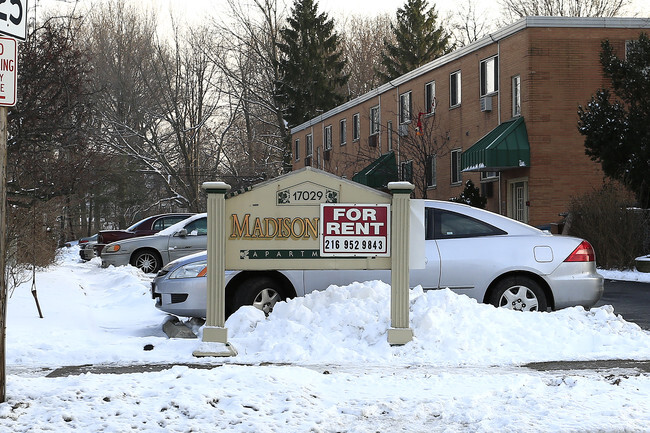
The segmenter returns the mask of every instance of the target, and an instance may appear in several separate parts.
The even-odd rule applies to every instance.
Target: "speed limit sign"
[[[26,40],[27,21],[26,17],[27,13],[27,0],[0,0],[0,33],[19,39],[22,41]]]

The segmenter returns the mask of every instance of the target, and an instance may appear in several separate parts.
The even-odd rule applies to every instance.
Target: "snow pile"
[[[149,291],[150,278],[132,267],[101,269],[99,259],[81,264],[76,247],[63,251],[58,264],[37,274],[36,286],[44,317],[40,319],[30,290],[31,282],[16,288],[9,300],[7,338],[7,402],[0,404],[0,431],[22,432],[109,431],[173,432],[180,431],[287,432],[520,432],[646,432],[650,421],[650,376],[627,370],[599,373],[591,371],[537,372],[516,366],[534,360],[650,359],[650,333],[618,316],[610,305],[589,310],[571,308],[551,313],[521,313],[493,308],[447,290],[424,292],[418,288],[410,292],[411,325],[416,338],[402,347],[388,346],[390,289],[383,283],[369,282],[337,287],[279,304],[268,318],[254,308],[242,308],[227,320],[229,339],[240,355],[228,359],[194,358],[191,353],[201,344],[199,340],[168,339],[160,329],[167,315],[155,309]],[[181,364],[185,363],[214,368],[198,369],[180,365],[159,372],[120,374],[84,374],[52,378],[44,375],[60,366],[90,364],[121,366],[136,364]]]

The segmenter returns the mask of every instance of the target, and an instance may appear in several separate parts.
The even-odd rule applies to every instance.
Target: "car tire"
[[[257,277],[245,280],[239,285],[232,298],[231,307],[231,311],[234,312],[244,305],[252,305],[264,312],[268,316],[272,311],[276,303],[285,300],[286,298],[280,285],[277,281],[269,277]]]
[[[497,284],[491,294],[489,302],[496,307],[522,311],[546,311],[548,306],[547,298],[541,286],[531,278],[522,276],[512,276],[504,279]]]
[[[157,272],[162,266],[162,261],[157,253],[151,250],[144,250],[138,252],[134,254],[131,260],[131,264],[139,269],[145,273],[153,273]]]

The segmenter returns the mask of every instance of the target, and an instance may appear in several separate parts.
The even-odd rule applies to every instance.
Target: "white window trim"
[[[300,160],[300,139],[296,139],[295,141],[294,150],[295,153],[294,158],[296,161]]]
[[[450,155],[453,157],[450,157],[450,177],[451,185],[455,185],[462,184],[461,160],[462,149],[452,149]],[[458,174],[458,178],[457,180],[453,178],[455,169],[453,165],[454,161],[453,155],[457,153],[456,166],[457,164],[456,170]]]
[[[341,119],[339,123],[339,136],[340,144],[341,146],[346,144],[347,136],[347,119]]]
[[[435,155],[430,155],[427,159],[427,164],[430,164],[430,161],[433,161],[433,167],[428,167],[429,171],[429,175],[426,180],[427,184],[427,188],[436,188],[437,186],[437,156]]]
[[[435,114],[437,101],[436,98],[436,89],[435,80],[429,82],[425,84],[425,104],[427,105],[425,108],[427,116]],[[431,106],[428,106],[427,96],[428,88],[431,88],[431,92],[432,98]]]
[[[357,141],[360,140],[361,131],[360,130],[360,117],[359,113],[355,113],[352,117],[353,121],[353,141]]]
[[[374,135],[379,133],[380,131],[380,109],[379,104],[375,106],[370,108],[370,123],[370,135]],[[376,120],[373,116],[373,112],[376,112]]]
[[[522,76],[518,75],[513,76],[511,81],[512,85],[512,116],[514,117],[521,116],[521,77]],[[515,95],[515,88],[519,89]],[[518,81],[518,86],[515,86],[516,81]]]
[[[407,124],[411,122],[412,118],[412,93],[410,90],[399,95],[399,124]],[[408,115],[404,117],[403,105],[404,107],[403,101],[402,103],[404,97],[408,97]]]
[[[306,137],[306,144],[305,142],[306,147],[305,151],[306,153],[305,158],[309,158],[313,156],[313,135],[311,134],[307,134]]]
[[[499,89],[498,62],[498,55],[494,55],[483,60],[479,64],[479,91],[480,97],[492,95],[498,93]],[[490,77],[488,70],[488,65],[492,62],[497,62],[492,66],[492,70],[493,76],[491,82],[487,79]],[[485,85],[486,89],[483,89],[483,65],[487,65],[485,67],[486,74],[485,81]],[[489,84],[492,84],[493,89],[489,90]]]
[[[332,125],[329,125],[324,127],[323,140],[323,146],[324,150],[331,150],[332,146]]]
[[[462,77],[461,72],[462,71],[458,70],[451,73],[449,77],[449,83],[450,89],[449,100],[450,108],[454,108],[460,106],[462,102]],[[457,101],[454,103],[452,103],[452,87],[453,89],[452,80],[452,76],[457,76],[456,90],[457,92]]]

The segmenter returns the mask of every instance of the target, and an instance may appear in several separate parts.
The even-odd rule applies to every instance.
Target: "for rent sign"
[[[386,204],[321,204],[320,231],[320,255],[324,257],[333,257],[377,256],[390,257],[390,205]]]

